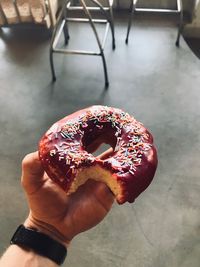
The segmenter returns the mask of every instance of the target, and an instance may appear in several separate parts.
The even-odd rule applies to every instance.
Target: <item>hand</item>
[[[53,238],[66,245],[68,245],[73,238],[75,236],[79,233],[87,230],[98,224],[106,215],[110,209],[114,201],[114,196],[107,186],[103,183],[93,181],[89,180],[74,193],[69,196],[50,179],[44,171],[38,157],[38,152],[35,152],[27,155],[22,162],[22,176],[21,181],[26,193],[27,198],[30,210],[30,214],[24,224],[26,227],[35,228],[47,234]],[[107,158],[112,153],[110,149],[99,157],[103,159]]]

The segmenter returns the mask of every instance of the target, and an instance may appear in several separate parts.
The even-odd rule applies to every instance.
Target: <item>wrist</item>
[[[46,235],[55,240],[63,245],[64,245],[67,249],[70,243],[70,240],[66,239],[55,227],[47,223],[37,220],[35,220],[30,214],[23,224],[25,227],[31,229],[36,230]]]
[[[23,225],[19,225],[12,237],[10,241],[11,246],[12,245],[16,245],[28,251],[32,251],[35,254],[39,255],[52,261],[58,265],[61,265],[64,261],[67,255],[67,250],[65,246],[59,242],[49,236],[43,232],[39,232],[36,228],[33,229],[26,227]]]

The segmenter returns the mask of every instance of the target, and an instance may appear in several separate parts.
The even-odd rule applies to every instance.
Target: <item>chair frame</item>
[[[125,43],[128,44],[130,29],[131,29],[132,21],[133,18],[136,13],[144,12],[157,13],[175,14],[179,15],[179,24],[177,38],[175,43],[178,48],[180,44],[180,37],[183,30],[183,7],[182,0],[176,0],[177,8],[175,9],[164,9],[146,8],[138,8],[137,5],[139,1],[140,0],[130,0],[130,13],[127,32]]]
[[[109,27],[111,28],[112,40],[112,49],[115,50],[115,41],[114,24],[112,7],[113,5],[113,0],[107,0],[107,7],[102,6],[102,4],[97,0],[91,0],[89,1],[95,5],[90,7],[86,5],[85,0],[80,0],[80,6],[72,6],[70,0],[65,0],[56,22],[56,24],[53,30],[50,47],[50,63],[53,83],[56,81],[56,77],[53,58],[53,53],[68,54],[80,55],[101,56],[103,65],[105,80],[105,87],[108,88],[109,82],[106,62],[104,53],[104,49],[106,40],[108,33]],[[57,45],[62,32],[64,33],[65,45],[67,45],[69,40],[69,36],[68,25],[67,25],[69,21],[74,22],[89,22],[95,36],[98,45],[99,51],[72,50],[65,48],[58,48]],[[67,10],[83,10],[87,18],[67,18]],[[103,41],[101,42],[95,25],[96,23],[105,24],[106,26]],[[93,19],[90,11],[100,11],[102,15],[104,15],[105,19]]]

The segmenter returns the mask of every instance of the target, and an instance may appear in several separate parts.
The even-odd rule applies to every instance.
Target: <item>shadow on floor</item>
[[[194,54],[200,59],[200,39],[194,38],[184,38],[186,42]]]

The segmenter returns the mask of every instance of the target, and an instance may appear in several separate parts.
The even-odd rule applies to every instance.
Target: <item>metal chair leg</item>
[[[177,0],[178,10],[179,8],[180,14],[180,18],[178,32],[177,36],[176,43],[175,43],[178,48],[180,45],[180,37],[182,33],[183,29],[183,9],[182,0]]]
[[[109,7],[109,14],[110,12],[109,16],[107,12],[106,12],[101,4],[98,0],[90,0],[97,6],[98,6],[108,21],[110,25],[111,29],[112,37],[112,47],[114,51],[115,47],[115,40],[114,25],[113,20],[114,22],[112,8],[110,4],[110,0],[107,0],[107,3]]]
[[[67,22],[65,22],[65,24],[63,28],[64,37],[65,41],[65,45],[67,45],[70,38],[68,28]]]
[[[116,48],[115,37],[114,23],[113,8],[113,6],[112,8],[113,4],[111,4],[110,0],[108,0],[109,9],[110,15],[110,25],[112,33],[112,46],[113,50]]]
[[[50,64],[52,76],[52,82],[55,82],[56,81],[56,77],[54,65],[53,58],[53,51],[54,50],[50,49]]]
[[[70,38],[69,33],[67,19],[67,8],[66,8],[62,11],[64,11],[64,17],[63,15],[65,22],[63,29],[64,37],[65,41],[65,45],[67,45]]]
[[[131,0],[130,9],[130,13],[127,32],[125,43],[128,44],[128,40],[131,27],[132,23],[132,21],[135,11],[136,5],[138,0]]]
[[[89,20],[89,22],[91,26],[93,31],[99,48],[101,57],[102,57],[103,66],[104,70],[105,82],[105,86],[107,89],[109,85],[109,81],[108,78],[106,62],[103,49],[101,43],[96,29],[90,13],[85,3],[85,0],[80,0],[81,3],[83,7],[83,9],[85,13]]]
[[[105,58],[104,53],[101,54],[103,65],[104,70],[105,84],[105,85],[106,90],[109,86],[109,82],[108,78],[107,67]]]
[[[63,18],[63,13],[66,7],[66,5],[69,0],[68,0],[66,1],[65,1],[59,15],[53,30],[53,32],[50,44],[49,57],[50,61],[50,65],[52,76],[52,81],[54,82],[56,81],[56,77],[53,58],[54,43],[56,36],[57,31],[60,24]]]

